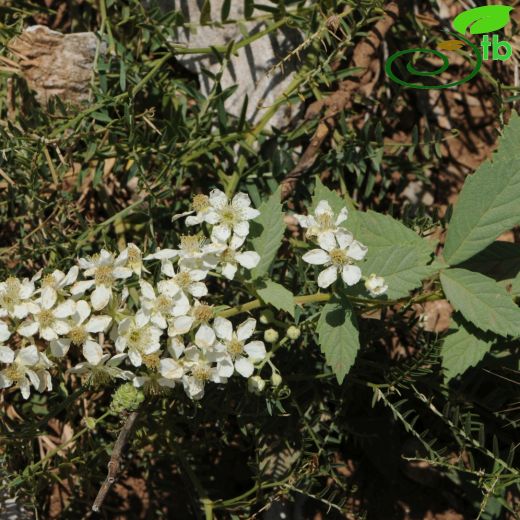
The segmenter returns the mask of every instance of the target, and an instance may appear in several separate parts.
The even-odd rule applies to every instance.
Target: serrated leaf
[[[361,212],[349,207],[349,216],[343,226],[353,233],[355,238],[368,246],[368,252],[364,262],[359,265],[366,276],[373,273],[384,277],[389,287],[387,294],[388,298],[394,299],[407,296],[410,291],[420,286],[423,279],[432,275],[438,270],[438,266],[429,265],[433,250],[433,245],[420,237],[413,231],[388,215],[379,214],[372,211]],[[338,194],[330,190],[317,179],[312,205],[314,209],[320,200],[327,200],[334,212],[338,214],[347,204]]]
[[[340,385],[354,363],[360,346],[359,341],[359,335],[355,316],[352,308],[347,301],[327,303],[323,308],[316,329],[319,338],[319,342],[321,350],[325,356],[327,364],[330,365]]]
[[[260,255],[260,262],[252,271],[252,277],[255,279],[265,276],[268,272],[270,266],[273,261],[282,242],[283,235],[286,227],[283,218],[281,199],[281,190],[279,187],[259,209],[260,215],[252,222],[251,231],[252,243],[256,252]]]
[[[498,150],[491,160],[482,164],[474,174],[467,177],[450,221],[443,254],[445,259],[452,265],[459,264],[475,255],[494,241],[499,235],[520,223],[520,146],[520,116],[514,113],[500,140]]]
[[[456,318],[456,325],[452,332],[448,335],[444,339],[441,351],[442,361],[446,381],[449,381],[455,377],[462,374],[469,368],[478,364],[490,350],[493,343],[493,337],[480,331],[465,321],[460,317]]]
[[[442,286],[447,298],[456,310],[460,312],[465,318],[481,330],[490,331],[502,336],[520,336],[520,308],[517,307],[508,293],[492,279],[481,274],[458,268],[442,271],[440,277]]]
[[[454,29],[463,35],[470,26],[470,34],[482,34],[497,31],[506,26],[510,18],[509,14],[513,7],[497,5],[491,5],[474,8],[464,11],[457,16],[453,22]]]
[[[286,311],[294,318],[295,305],[294,302],[294,297],[293,293],[280,284],[277,283],[271,280],[267,280],[262,283],[261,287],[257,289],[257,293],[264,302],[271,305],[277,309]]]

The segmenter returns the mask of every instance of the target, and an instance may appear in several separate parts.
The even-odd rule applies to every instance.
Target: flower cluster
[[[127,380],[149,392],[158,392],[181,384],[190,398],[201,399],[207,382],[224,383],[235,373],[249,379],[255,371],[255,365],[267,356],[263,341],[253,340],[257,320],[249,318],[235,328],[229,320],[215,315],[213,307],[203,300],[208,295],[207,274],[218,272],[232,280],[239,268],[253,269],[261,259],[255,251],[242,250],[249,232],[249,221],[260,213],[251,207],[249,196],[240,192],[230,201],[221,190],[213,190],[209,196],[195,195],[192,210],[186,220],[188,226],[207,224],[209,238],[203,232],[182,236],[177,249],[162,249],[144,257],[136,245],[130,244],[118,256],[104,249],[88,258],[81,258],[67,273],[57,270],[43,276],[41,272],[31,279],[10,278],[0,283],[0,388],[18,387],[24,398],[28,398],[32,388],[41,391],[52,389],[51,371],[60,363],[65,366],[72,359],[81,359],[69,372],[86,376],[92,384],[101,385],[115,379]],[[153,261],[160,261],[160,279],[154,282],[147,267]]]
[[[344,207],[336,217],[328,202],[322,199],[317,205],[313,215],[294,215],[300,226],[306,230],[306,237],[316,242],[320,247],[307,252],[302,258],[307,263],[326,267],[318,275],[317,283],[319,287],[326,288],[332,285],[340,277],[346,285],[351,286],[355,285],[363,278],[361,268],[356,264],[364,259],[368,249],[365,245],[354,239],[354,235],[341,225],[348,219],[348,210]],[[383,278],[372,274],[365,281],[365,285],[370,295],[374,297],[384,294],[388,288]]]

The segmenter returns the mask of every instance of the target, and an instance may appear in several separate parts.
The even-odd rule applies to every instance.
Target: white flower
[[[86,259],[80,257],[79,262],[80,268],[85,270],[84,277],[93,277],[93,280],[85,280],[76,282],[71,289],[71,294],[76,295],[84,294],[88,290],[94,286],[96,287],[91,296],[91,301],[93,309],[97,311],[105,307],[109,302],[112,295],[112,289],[117,279],[124,279],[129,278],[132,274],[132,270],[125,266],[128,258],[127,254],[122,254],[116,259],[112,253],[102,249],[100,253]]]
[[[307,229],[306,233],[307,237],[315,237],[319,239],[322,235],[331,235],[338,231],[340,224],[347,220],[348,216],[348,211],[346,208],[342,208],[337,218],[336,218],[329,204],[326,200],[321,200],[317,205],[313,215],[307,215],[309,216],[295,214],[294,216],[297,220],[300,226]]]
[[[30,395],[30,387],[31,385],[40,392],[46,388],[51,389],[50,374],[45,370],[52,365],[46,357],[42,358],[35,345],[31,345],[18,350],[16,353],[8,347],[0,346],[0,362],[10,365],[0,372],[0,389],[9,387],[14,385],[20,388],[23,398],[28,399]]]
[[[205,215],[204,220],[208,223],[214,225],[211,235],[212,240],[218,242],[227,242],[233,232],[240,237],[246,237],[249,233],[249,220],[256,218],[260,213],[259,211],[250,207],[251,202],[249,196],[244,193],[237,193],[230,202],[225,194],[221,190],[215,189],[210,194],[209,201],[210,207]]]
[[[174,379],[163,377],[158,374],[154,372],[149,372],[151,373],[138,375],[133,378],[132,382],[135,387],[140,388],[144,388],[145,392],[149,394],[156,394],[161,392],[161,388],[174,388],[176,383]]]
[[[193,211],[189,211],[178,216],[180,217],[196,213],[196,216],[190,216],[186,218],[186,225],[191,226],[200,224],[204,222],[207,214],[211,207],[208,196],[202,194],[198,194],[193,197],[192,202]]]
[[[127,247],[122,251],[118,259],[124,263],[125,267],[129,268],[131,271],[140,277],[142,272],[143,271],[148,272],[143,266],[141,250],[133,243],[129,243]]]
[[[46,308],[51,308],[56,302],[59,295],[66,296],[67,294],[65,288],[73,284],[76,280],[80,269],[76,266],[72,266],[66,274],[59,270],[55,270],[51,274],[44,276],[41,282],[40,297]]]
[[[178,292],[172,296],[164,293],[160,293],[156,294],[156,291],[152,285],[144,280],[140,280],[141,294],[141,310],[150,320],[152,324],[164,330],[168,326],[167,319],[173,316],[181,316],[189,310],[189,302],[187,298],[182,292]],[[157,287],[159,291],[161,287],[164,289],[164,285]],[[169,288],[166,285],[166,290]]]
[[[76,309],[69,322],[70,330],[66,333],[66,337],[53,340],[50,342],[50,346],[52,354],[57,357],[61,357],[67,354],[71,344],[81,346],[87,343],[93,342],[97,344],[90,335],[106,331],[112,320],[111,316],[103,315],[91,315],[91,310],[89,304],[83,300],[79,300],[76,304]]]
[[[122,361],[126,358],[126,354],[121,353],[111,357],[110,354],[103,354],[102,348],[98,343],[87,341],[83,347],[83,355],[87,361],[78,363],[75,367],[71,368],[68,372],[79,374],[88,374],[89,382],[95,386],[106,385],[113,379],[117,378],[125,380],[130,380],[134,378],[133,372],[118,368]]]
[[[25,321],[18,327],[18,333],[25,337],[30,337],[38,333],[40,337],[48,341],[55,340],[60,336],[67,334],[71,328],[67,318],[74,314],[76,307],[76,303],[70,299],[63,302],[53,309],[46,306],[52,299],[45,302],[40,301],[35,312]]]
[[[388,286],[385,282],[385,279],[374,274],[372,274],[365,280],[365,287],[369,292],[370,296],[375,297],[379,296],[383,294],[388,290]]]
[[[214,322],[214,328],[216,335],[220,340],[219,344],[215,350],[225,352],[228,363],[231,365],[230,373],[222,373],[223,376],[228,377],[233,373],[232,367],[240,374],[246,378],[252,375],[254,368],[254,363],[263,360],[266,355],[265,344],[261,341],[254,341],[247,343],[246,342],[254,333],[256,325],[256,320],[252,318],[247,318],[237,329],[234,333],[232,323],[226,318],[217,317]]]
[[[367,251],[367,247],[353,239],[353,235],[345,230],[340,229],[334,234],[323,234],[319,239],[319,244],[322,249],[315,249],[310,251],[303,256],[303,260],[308,263],[315,265],[323,265],[328,266],[318,276],[318,286],[322,288],[326,288],[336,281],[339,273],[346,284],[350,286],[355,285],[362,278],[361,270],[358,266],[353,265],[353,261],[358,261],[363,259]]]
[[[21,281],[14,277],[10,277],[5,281],[0,283],[0,317],[10,316],[19,319],[23,319],[31,312],[35,311],[37,307],[31,299],[35,292],[34,280],[25,279]]]
[[[171,263],[164,273],[171,279],[159,281],[158,288],[160,293],[165,294],[171,297],[176,297],[181,298],[180,303],[182,303],[183,299],[187,301],[189,295],[198,298],[205,296],[208,292],[206,285],[202,281],[206,276],[206,272],[201,270],[181,269],[176,273]]]
[[[135,317],[125,318],[119,325],[117,331],[118,336],[115,343],[116,351],[122,352],[128,349],[128,355],[131,362],[134,366],[140,366],[143,361],[143,356],[157,352],[160,348],[160,338],[163,331],[150,323],[148,318],[143,312],[138,312]]]
[[[198,324],[207,324],[209,320],[213,317],[213,310],[212,306],[202,303],[195,299],[193,306],[189,308],[189,312],[183,315],[172,318],[169,322],[168,335],[172,337],[185,334]]]
[[[164,379],[174,382],[180,381],[184,375],[184,368],[182,364],[177,360],[172,358],[161,358],[159,366],[159,372]]]
[[[203,398],[205,384],[209,381],[220,383],[225,381],[226,377],[221,374],[224,370],[226,363],[228,363],[226,359],[222,359],[219,367],[214,364],[223,356],[211,351],[203,352],[195,346],[190,346],[184,350],[184,365],[187,370],[187,374],[183,378],[183,386],[188,396],[192,399],[197,400]],[[231,372],[232,373],[233,369],[231,364]]]
[[[230,242],[224,250],[218,254],[222,267],[222,275],[231,280],[234,278],[239,264],[247,269],[252,269],[257,266],[260,260],[260,255],[254,251],[249,251],[239,252],[238,250],[243,244],[246,238],[234,235]]]

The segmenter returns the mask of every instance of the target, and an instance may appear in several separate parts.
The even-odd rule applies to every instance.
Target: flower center
[[[95,280],[96,284],[99,285],[111,286],[114,280],[113,273],[113,266],[101,266],[96,269]]]
[[[206,195],[200,194],[193,196],[192,205],[193,209],[197,212],[200,212],[206,210],[209,206],[209,199]]]
[[[25,376],[25,372],[21,366],[15,363],[4,370],[4,373],[7,378],[11,380],[15,383],[17,383],[22,380]]]
[[[180,246],[182,250],[191,253],[199,252],[198,251],[201,245],[201,241],[199,237],[195,235],[182,235],[181,238],[181,246]]]
[[[128,342],[130,349],[138,350],[139,351],[143,349],[147,345],[149,338],[149,332],[147,326],[142,328],[132,328],[128,335]]]
[[[21,285],[18,279],[13,277],[11,277],[6,280],[5,284],[5,288],[4,292],[0,294],[0,302],[3,307],[10,308],[14,305],[19,301],[19,292],[21,288]]]
[[[221,257],[222,262],[234,263],[235,261],[235,251],[231,248],[227,248],[222,252]]]
[[[55,320],[55,318],[51,310],[44,309],[39,313],[38,318],[41,327],[43,328],[52,326]]]
[[[143,364],[149,369],[156,371],[158,370],[160,363],[160,359],[158,354],[156,353],[152,353],[154,354],[150,354],[142,356]]]
[[[226,207],[222,209],[220,213],[221,219],[223,223],[229,226],[232,226],[237,220],[237,214],[235,210],[232,206],[226,206]]]
[[[71,329],[69,333],[69,337],[71,341],[74,345],[82,345],[86,340],[88,335],[87,334],[86,330],[81,326],[76,326]]]
[[[329,254],[331,259],[332,264],[336,266],[340,266],[344,265],[348,263],[348,258],[346,252],[341,249],[337,248],[332,250]]]
[[[234,358],[242,354],[244,350],[243,346],[244,346],[242,342],[235,338],[233,338],[229,343],[228,341],[227,347],[228,353]]]
[[[197,321],[206,322],[210,320],[213,316],[213,307],[204,303],[193,308],[193,315]]]
[[[42,287],[55,287],[56,285],[56,281],[52,275],[50,274],[44,277],[42,281]]]
[[[189,272],[185,271],[183,271],[176,275],[175,280],[178,286],[183,289],[187,288],[191,283],[192,282],[191,277]]]
[[[128,246],[128,263],[131,265],[137,265],[141,263],[141,253],[139,249],[134,245],[132,244]]]
[[[329,213],[323,213],[315,217],[317,222],[322,229],[330,229],[334,227],[333,217],[334,216]]]
[[[209,367],[203,365],[199,365],[192,370],[193,377],[198,380],[201,381],[207,381],[210,379],[211,371]]]
[[[155,306],[157,311],[162,314],[167,314],[170,312],[172,304],[172,299],[165,295],[160,295],[156,300]]]

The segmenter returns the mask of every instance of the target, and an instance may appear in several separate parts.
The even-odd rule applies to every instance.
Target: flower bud
[[[267,329],[264,333],[264,340],[268,343],[275,343],[279,338],[279,334],[276,330],[272,329]]]
[[[124,383],[115,392],[112,397],[112,400],[109,407],[114,414],[120,414],[125,411],[135,411],[144,400],[144,394],[131,383]]]
[[[275,372],[274,371],[271,377],[271,385],[276,388],[277,387],[282,383],[282,378],[279,373]]]
[[[291,340],[296,340],[300,337],[301,333],[301,330],[297,327],[293,325],[288,328],[286,332],[287,337]]]
[[[248,379],[248,390],[252,393],[257,394],[255,395],[260,395],[263,390],[265,389],[266,383],[260,376],[253,376]]]
[[[385,279],[374,274],[372,274],[365,280],[365,287],[369,292],[370,296],[375,297],[379,296],[383,294],[387,291],[388,287],[385,283]]]

